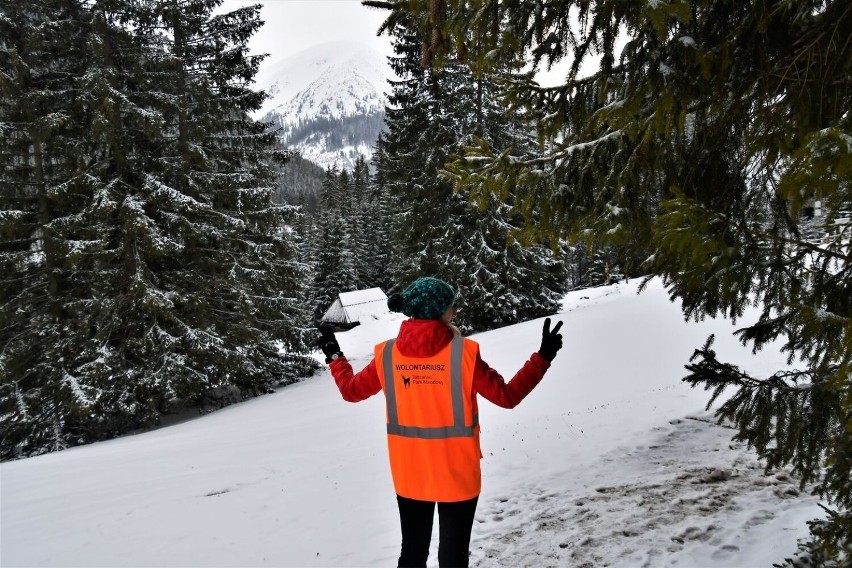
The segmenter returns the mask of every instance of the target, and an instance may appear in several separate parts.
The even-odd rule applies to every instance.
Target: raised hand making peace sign
[[[547,317],[543,326],[541,346],[539,350],[540,355],[549,361],[553,361],[558,351],[563,347],[562,335],[558,332],[563,324],[560,320],[552,330],[550,328],[551,320]]]

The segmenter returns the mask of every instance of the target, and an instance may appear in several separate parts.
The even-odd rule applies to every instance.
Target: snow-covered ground
[[[786,471],[764,473],[752,454],[730,440],[734,430],[716,425],[703,409],[708,395],[682,384],[683,366],[710,333],[717,333],[716,349],[724,359],[761,374],[784,367],[784,356],[767,348],[755,357],[730,335],[734,327],[727,321],[686,322],[657,281],[636,296],[637,281],[568,294],[561,315],[565,345],[542,383],[518,408],[508,411],[482,401],[483,487],[471,544],[472,564],[481,567],[610,566],[750,567],[770,566],[795,552],[797,538],[807,535],[805,520],[821,515],[815,498],[801,493]],[[142,434],[0,465],[0,563],[3,567],[393,566],[400,546],[397,511],[386,459],[383,396],[354,405],[343,402],[327,371],[279,391],[194,420]],[[509,379],[539,344],[542,319],[477,335],[483,358]],[[390,314],[337,336],[357,371],[370,360],[373,344],[396,334],[401,318]],[[435,541],[429,565],[436,565]]]

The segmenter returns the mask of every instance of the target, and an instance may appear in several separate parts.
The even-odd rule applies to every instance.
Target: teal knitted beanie
[[[418,279],[409,286],[400,294],[392,294],[388,299],[388,306],[391,311],[398,312],[417,319],[439,319],[456,300],[456,294],[452,287],[441,279],[430,277],[424,277]]]

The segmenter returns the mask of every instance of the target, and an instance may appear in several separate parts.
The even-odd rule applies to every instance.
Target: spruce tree
[[[689,318],[722,315],[737,319],[755,301],[763,311],[737,333],[756,350],[777,339],[801,371],[782,370],[770,377],[753,377],[717,359],[710,342],[697,350],[685,381],[712,391],[711,403],[731,387],[735,393],[719,407],[717,416],[735,421],[739,439],[750,443],[770,468],[788,465],[833,506],[828,522],[811,525],[819,555],[841,564],[852,558],[852,377],[852,226],[847,215],[852,203],[852,43],[852,11],[844,1],[720,2],[705,0],[666,2],[621,1],[544,3],[485,0],[464,3],[434,1],[389,3],[395,18],[412,17],[418,22],[427,63],[447,65],[456,54],[469,53],[469,37],[482,49],[473,54],[481,70],[525,57],[545,66],[569,57],[572,63],[564,85],[541,89],[528,73],[504,84],[505,98],[535,124],[545,151],[524,153],[486,143],[472,146],[451,166],[457,188],[510,201],[527,218],[527,233],[542,239],[568,238],[640,252],[651,246],[642,268],[661,277]],[[801,209],[819,200],[826,214],[818,225],[803,232]],[[600,53],[599,71],[584,77],[578,72],[585,61]],[[627,40],[619,53],[617,40],[623,31]]]
[[[171,387],[176,398],[196,402],[213,388],[237,389],[238,397],[264,392],[270,384],[288,381],[311,366],[304,357],[309,317],[302,304],[301,287],[303,277],[294,245],[286,225],[292,223],[291,208],[273,204],[273,161],[277,158],[274,134],[248,116],[260,106],[264,95],[249,88],[262,57],[248,54],[246,42],[261,25],[258,5],[214,16],[219,0],[174,0],[167,2],[140,3],[138,32],[162,46],[156,63],[162,73],[154,95],[163,116],[163,138],[157,152],[149,155],[140,197],[141,249],[134,278],[147,293],[164,296],[164,302],[144,304],[138,322],[140,350],[153,348],[164,354],[158,369],[171,375]],[[153,325],[161,334],[140,333],[144,325]]]
[[[349,174],[344,170],[338,170],[336,166],[327,169],[319,199],[320,216],[317,220],[314,245],[317,252],[314,259],[312,291],[311,296],[313,300],[313,318],[318,321],[341,292],[355,290],[357,285],[349,232],[349,220],[346,215],[351,205],[348,201],[347,187],[349,183]]]
[[[0,154],[4,166],[0,172],[0,287],[0,326],[2,337],[0,352],[0,456],[7,457],[22,452],[40,452],[61,449],[82,437],[91,412],[103,394],[87,382],[82,366],[94,367],[99,358],[94,330],[109,308],[97,302],[101,279],[100,264],[111,248],[102,222],[113,214],[115,206],[106,195],[108,190],[98,175],[104,149],[91,135],[91,114],[96,113],[104,94],[98,85],[112,69],[105,69],[91,49],[92,45],[121,43],[129,52],[133,47],[126,36],[100,26],[91,13],[76,3],[43,1],[31,6],[3,1],[0,22]]]
[[[370,281],[371,263],[370,249],[372,234],[375,230],[375,221],[376,213],[370,209],[370,174],[366,159],[361,154],[356,160],[351,175],[351,204],[349,224],[350,228],[357,289],[365,289],[373,287]]]
[[[387,115],[386,133],[379,138],[376,167],[389,191],[392,215],[391,238],[394,246],[392,272],[396,285],[401,286],[423,275],[438,276],[452,283],[464,298],[459,322],[466,331],[492,328],[553,312],[566,286],[567,275],[561,262],[556,261],[545,247],[522,247],[513,237],[516,220],[506,207],[490,198],[471,204],[467,195],[453,191],[451,183],[439,174],[449,155],[475,136],[479,139],[525,145],[531,142],[504,114],[504,110],[493,98],[493,84],[484,77],[475,77],[468,67],[460,64],[447,65],[438,73],[421,67],[421,46],[418,34],[404,18],[392,19],[386,24],[392,27],[396,56],[389,60],[400,80],[393,83]]]
[[[360,215],[362,204],[356,193],[354,174],[345,168],[340,169],[336,186],[336,202],[328,211],[328,219],[336,225],[340,233],[341,272],[340,277],[345,284],[343,288],[347,291],[363,288],[359,271],[359,245],[361,229],[360,222]]]
[[[247,116],[263,99],[248,88],[260,59],[246,55],[246,41],[259,25],[257,6],[213,17],[214,1],[149,2],[106,0],[83,4],[45,2],[8,12],[2,56],[16,71],[2,75],[3,102],[0,124],[16,133],[2,148],[20,168],[3,179],[4,295],[2,375],[2,457],[34,454],[155,425],[161,414],[186,406],[212,407],[259,393],[311,370],[315,364],[305,356],[309,317],[302,296],[302,273],[287,226],[290,209],[273,205],[271,171],[273,136]],[[47,117],[53,126],[41,129]]]
[[[387,291],[393,286],[390,274],[391,252],[391,243],[389,229],[388,191],[379,172],[371,176],[367,170],[368,180],[367,194],[362,213],[362,220],[364,228],[363,237],[365,248],[364,276],[366,287],[379,287]]]

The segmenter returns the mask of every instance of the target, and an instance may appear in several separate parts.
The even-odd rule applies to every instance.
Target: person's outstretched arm
[[[544,322],[541,347],[538,352],[532,354],[530,358],[507,384],[501,375],[493,369],[478,356],[476,364],[473,382],[474,389],[485,398],[491,402],[504,408],[514,408],[538,385],[551,363],[562,346],[562,336],[558,332],[562,325],[561,320],[551,331],[549,317]]]
[[[326,356],[326,362],[329,366],[338,388],[344,400],[351,402],[358,402],[372,396],[381,390],[381,384],[375,366],[375,360],[371,361],[363,370],[355,374],[351,365],[345,357],[337,341],[331,326],[325,324],[319,327],[321,336],[318,340],[318,344]]]

